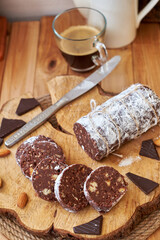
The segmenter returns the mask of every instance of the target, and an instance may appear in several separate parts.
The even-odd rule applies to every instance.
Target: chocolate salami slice
[[[32,144],[36,141],[36,142],[43,141],[47,141],[55,143],[57,145],[57,149],[58,147],[60,152],[61,151],[63,150],[50,138],[43,135],[37,135],[39,136],[34,136],[29,138],[25,141],[17,148],[16,155],[15,154],[17,164],[20,165],[20,157],[24,149],[28,146]]]
[[[83,188],[83,186],[87,176],[89,175],[92,170],[92,169],[82,164],[73,164],[64,169],[61,173],[57,178],[55,184],[55,195],[57,199],[63,208],[70,212],[76,212],[84,208],[88,205],[88,201],[86,199],[84,195]]]
[[[82,117],[75,123],[73,128],[79,144],[92,159],[96,160],[100,160],[108,155],[117,149],[123,144],[128,141],[134,139],[139,136],[145,132],[153,126],[157,125],[160,120],[160,100],[157,96],[152,90],[145,86],[141,84],[134,84],[127,89],[116,96],[111,98],[91,112],[85,116]]]
[[[38,194],[39,197],[45,200],[50,201],[56,201],[54,190],[55,181],[60,173],[68,166],[65,163],[56,161],[52,159],[48,158],[43,160],[35,167],[35,168],[32,175],[32,181],[33,187]]]
[[[84,193],[86,198],[92,207],[96,209],[99,213],[100,212],[104,213],[110,211],[112,207],[116,205],[125,194],[127,190],[127,184],[124,178],[118,171],[111,167],[106,166],[102,166],[91,172],[89,176],[87,178],[84,184]]]
[[[51,158],[60,162],[64,162],[65,160],[65,158],[61,148],[58,147],[56,143],[45,141],[39,141],[37,142],[32,143],[34,144],[29,145],[25,148],[24,149],[20,157],[20,165],[22,172],[25,176],[31,180],[31,176],[35,167],[36,167],[39,162],[46,158]]]

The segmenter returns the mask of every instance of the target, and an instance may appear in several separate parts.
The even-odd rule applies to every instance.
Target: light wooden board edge
[[[142,218],[144,214],[148,214],[157,209],[160,208],[160,195],[158,195],[154,200],[153,202],[145,204],[137,208],[131,219],[126,223],[124,227],[119,228],[110,234],[109,233],[106,237],[104,236],[99,236],[95,238],[91,238],[92,239],[108,239],[113,236],[118,237],[120,233],[121,234],[125,236],[125,235],[132,230],[135,225],[139,223]],[[13,214],[17,219],[20,224],[24,227],[31,232],[38,234],[43,234],[47,233],[52,226],[44,231],[33,231],[23,224],[23,223],[19,218],[17,214],[13,211],[11,211],[7,209],[1,209],[1,212],[8,212]],[[69,234],[74,236],[78,238],[79,239],[90,239],[90,238],[86,238],[82,236],[77,235],[70,232],[63,231],[62,229],[57,229],[53,227],[54,229],[54,230],[63,235],[65,234]],[[5,109],[6,105],[2,108]]]

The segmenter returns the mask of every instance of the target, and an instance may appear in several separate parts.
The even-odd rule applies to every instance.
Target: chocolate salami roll
[[[20,157],[22,153],[25,148],[26,147],[32,144],[36,141],[36,142],[41,141],[45,141],[54,142],[51,138],[47,137],[46,137],[43,135],[37,135],[39,136],[34,136],[29,138],[25,141],[17,148],[16,155],[15,154],[17,164],[20,165]]]
[[[104,157],[108,155],[117,149],[123,144],[128,141],[134,139],[139,136],[145,132],[150,128],[158,123],[160,118],[160,100],[157,96],[152,90],[145,86],[141,84],[134,84],[127,89],[116,96],[111,98],[91,112],[87,115],[82,117],[75,123],[73,128],[79,144],[92,159],[96,160],[100,160]]]
[[[89,175],[92,170],[92,169],[82,164],[73,164],[64,169],[61,173],[57,178],[55,182],[55,195],[57,199],[63,208],[70,212],[76,212],[84,208],[88,205],[88,201],[86,199],[84,195],[83,188],[83,186],[87,176]]]
[[[60,162],[65,162],[65,158],[62,150],[58,145],[52,142],[44,141],[40,141],[36,142],[32,143],[34,144],[29,145],[25,148],[24,149],[20,157],[20,165],[22,172],[25,176],[31,180],[31,176],[35,167],[36,167],[39,162],[46,158],[51,158]]]
[[[84,193],[86,198],[91,206],[97,210],[99,212],[104,213],[110,211],[112,207],[116,205],[125,194],[127,190],[127,184],[124,178],[118,171],[111,167],[106,166],[102,166],[91,172],[89,176],[87,178],[84,184]]]
[[[38,194],[39,197],[45,200],[50,201],[56,201],[54,190],[55,181],[60,173],[68,166],[65,163],[53,160],[53,159],[48,158],[43,160],[35,167],[35,168],[32,175],[32,181],[33,187]]]

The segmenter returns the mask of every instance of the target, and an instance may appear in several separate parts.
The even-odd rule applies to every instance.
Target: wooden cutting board
[[[15,160],[15,151],[22,141],[11,148],[11,155],[4,158],[0,158],[0,176],[3,180],[4,184],[0,191],[0,210],[10,212],[15,215],[21,224],[29,230],[38,233],[46,233],[53,225],[54,229],[62,234],[68,233],[82,239],[109,239],[109,236],[119,236],[115,234],[122,232],[127,233],[133,226],[137,222],[141,219],[143,213],[149,213],[160,206],[160,186],[147,196],[142,192],[130,181],[126,178],[129,184],[129,188],[127,193],[115,207],[109,212],[103,215],[103,222],[102,233],[100,236],[78,235],[73,233],[73,226],[87,222],[101,215],[90,206],[86,207],[85,209],[77,213],[70,213],[65,210],[57,203],[50,203],[39,198],[33,189],[31,182],[23,176],[20,169]],[[41,134],[53,138],[62,148],[66,156],[66,160],[68,164],[79,163],[85,164],[94,169],[102,165],[112,166],[124,175],[129,171],[148,178],[160,183],[160,162],[155,160],[143,157],[139,158],[140,143],[144,140],[156,137],[160,135],[160,127],[156,126],[150,130],[141,137],[126,144],[119,149],[116,153],[124,155],[122,159],[112,154],[100,162],[93,161],[81,148],[78,144],[72,129],[73,123],[83,115],[90,111],[90,100],[94,98],[99,105],[109,97],[100,95],[97,86],[95,88],[66,106],[56,114],[59,123],[69,134],[56,130],[48,123],[46,123],[27,137]],[[48,86],[54,103],[57,100],[66,92],[82,81],[82,77],[70,76],[61,76],[55,78],[48,82]],[[20,117],[16,116],[15,111],[19,102],[20,98],[16,98],[5,104],[0,114],[0,121],[2,117],[11,118],[19,118],[28,121],[40,112],[39,107]],[[17,199],[20,193],[25,191],[28,195],[30,200],[24,209],[17,208]],[[124,161],[127,157],[133,160],[132,164]],[[28,93],[25,97],[31,97]],[[1,148],[5,148],[3,145]],[[160,149],[158,151],[160,155]]]

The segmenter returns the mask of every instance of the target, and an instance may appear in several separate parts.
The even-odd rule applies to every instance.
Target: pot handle
[[[137,28],[138,28],[141,21],[149,12],[159,1],[160,0],[151,0],[140,12],[137,17]]]

